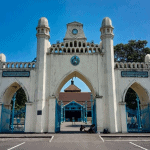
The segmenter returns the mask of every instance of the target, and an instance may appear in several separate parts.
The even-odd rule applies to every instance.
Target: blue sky
[[[65,35],[66,29],[66,24],[71,22],[76,21],[83,23],[84,32],[88,42],[94,40],[95,44],[100,42],[100,30],[102,19],[105,17],[110,17],[112,21],[114,28],[114,45],[121,43],[127,43],[130,39],[137,40],[148,40],[148,47],[150,47],[150,1],[148,0],[23,0],[25,1],[17,0],[8,0],[4,1],[1,1],[0,10],[0,30],[1,28],[0,37],[0,53],[5,53],[7,62],[15,61],[32,61],[36,56],[36,28],[39,18],[44,17],[48,18],[50,29],[51,29],[50,34],[51,37],[50,42],[52,45],[58,41],[62,42]],[[77,85],[82,89],[81,84]],[[77,81],[74,82],[77,83]]]

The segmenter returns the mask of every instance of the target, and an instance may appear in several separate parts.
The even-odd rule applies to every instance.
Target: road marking
[[[110,141],[150,141],[150,140],[105,140],[105,142]]]
[[[51,140],[55,137],[53,135],[52,138],[48,141],[51,142],[53,141]]]
[[[104,140],[99,134],[100,139],[104,142]]]
[[[129,142],[129,143],[138,147],[145,150],[149,150],[145,148],[138,145],[131,142]]]
[[[22,143],[17,145],[11,148],[10,148],[6,150],[11,150],[19,146],[24,144],[25,142]]]

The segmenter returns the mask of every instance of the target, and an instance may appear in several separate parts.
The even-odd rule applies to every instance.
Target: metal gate
[[[26,107],[24,107],[19,110],[15,110],[15,105],[16,95],[15,93],[12,99],[13,103],[12,111],[9,105],[4,105],[3,103],[2,108],[1,114],[0,127],[0,132],[11,132],[9,133],[18,132],[24,132],[25,128],[25,121]]]
[[[24,132],[25,128],[25,119],[26,107],[23,108],[19,110],[13,110],[7,109],[3,104],[2,106],[1,118],[0,131],[3,132],[11,132],[9,133],[18,132]]]
[[[96,125],[95,126],[95,132],[97,132],[97,122],[96,109],[96,102],[95,98],[93,102],[93,95],[91,93],[91,101],[90,99],[91,103],[91,112],[92,120],[92,124]]]
[[[141,110],[138,108],[134,110],[127,107],[126,106],[127,120],[127,131],[130,132],[150,132],[150,107],[148,103],[147,107]]]
[[[94,100],[93,109],[92,124],[95,124],[95,131],[97,131],[97,123],[96,110],[96,100]]]
[[[56,133],[60,132],[61,116],[61,107],[58,103],[57,99],[56,98],[55,112],[55,131]]]

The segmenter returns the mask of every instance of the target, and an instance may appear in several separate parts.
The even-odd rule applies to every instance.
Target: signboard
[[[148,78],[148,72],[146,71],[121,71],[121,77],[139,77]]]
[[[30,77],[30,71],[3,71],[2,73],[2,77]]]

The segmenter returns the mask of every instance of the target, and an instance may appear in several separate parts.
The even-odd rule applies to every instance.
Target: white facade
[[[67,30],[63,43],[50,44],[49,40],[50,36],[49,34],[50,30],[47,19],[43,17],[38,21],[37,32],[37,62],[6,62],[5,54],[0,54],[0,104],[9,105],[13,94],[21,87],[23,88],[26,94],[28,102],[27,101],[25,132],[55,132],[55,100],[58,96],[61,89],[68,80],[75,76],[79,78],[86,83],[96,100],[97,122],[97,129],[102,132],[104,128],[108,128],[111,133],[122,132],[127,132],[126,121],[125,102],[125,95],[129,87],[130,87],[137,92],[141,102],[142,107],[149,102],[150,84],[150,78],[132,77],[121,77],[121,71],[147,71],[149,75],[149,56],[146,56],[145,63],[115,63],[114,60],[113,37],[114,37],[112,24],[111,20],[107,17],[103,19],[101,28],[100,29],[101,44],[88,43],[84,34],[82,23],[74,22],[67,24]],[[30,71],[30,77],[3,77],[2,75],[4,71]],[[78,56],[80,59],[80,63],[75,66],[70,61],[73,56]],[[42,115],[37,115],[37,110],[42,110]]]

